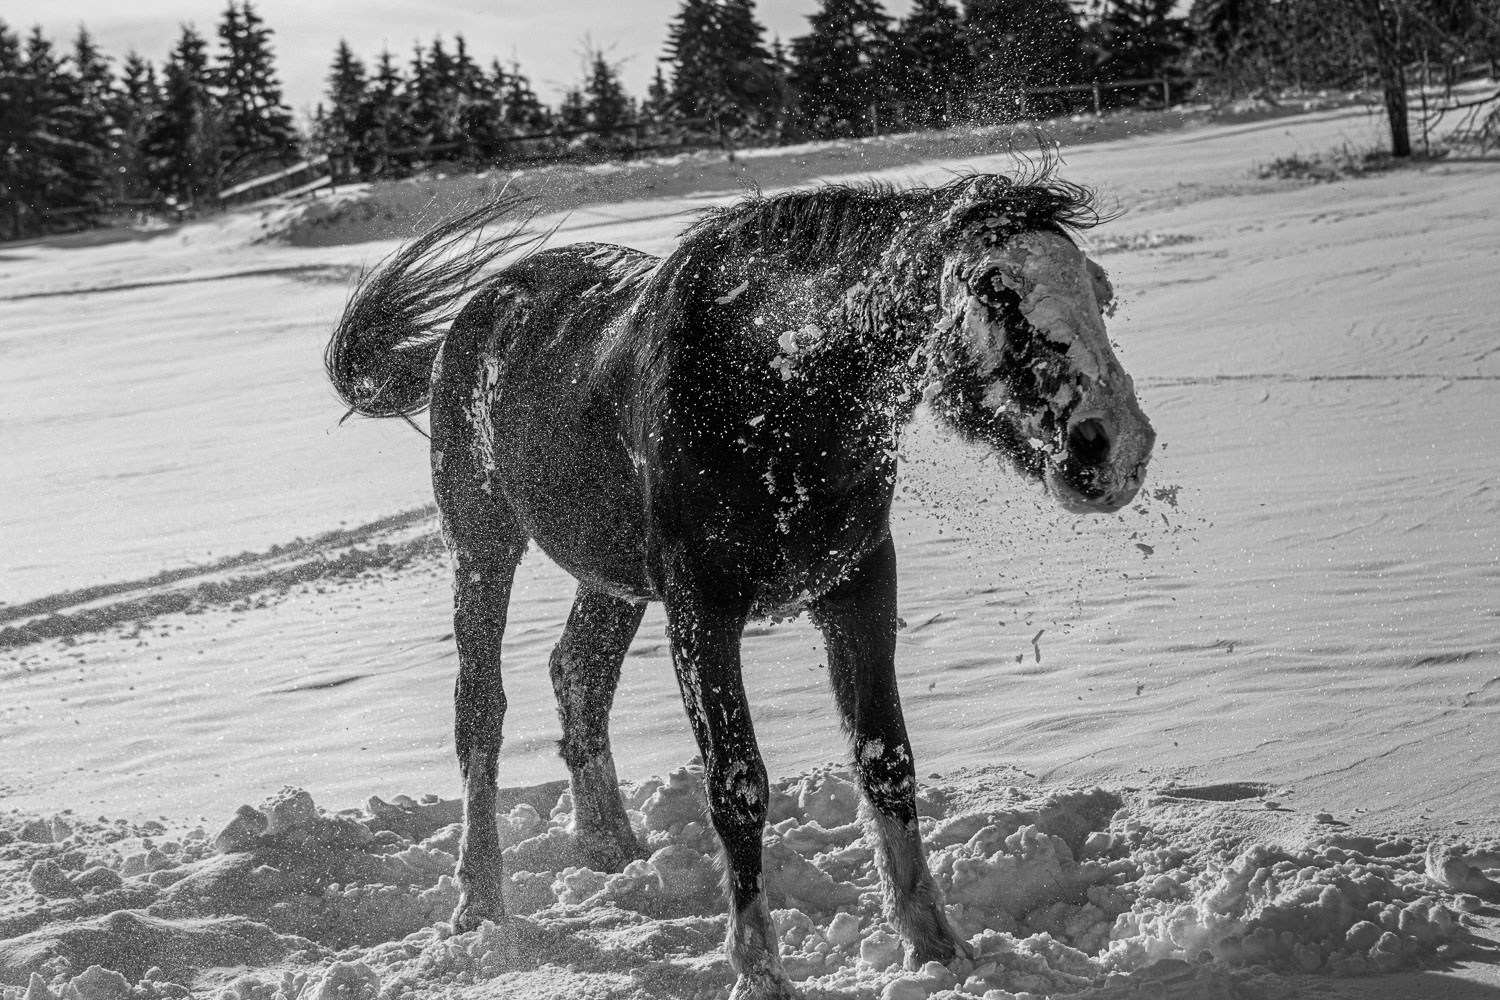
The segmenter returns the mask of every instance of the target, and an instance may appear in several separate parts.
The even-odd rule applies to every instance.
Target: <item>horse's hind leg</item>
[[[526,538],[508,511],[497,507],[481,524],[468,523],[444,510],[444,527],[454,559],[455,585],[454,635],[459,655],[459,672],[455,688],[455,744],[464,786],[463,828],[457,874],[462,897],[452,918],[457,931],[474,929],[485,920],[500,921],[505,915],[502,891],[504,876],[496,817],[497,766],[507,704],[501,677],[501,647],[514,572],[525,550]]]
[[[576,833],[583,856],[591,868],[602,871],[618,871],[642,854],[621,801],[608,732],[609,714],[621,672],[621,664],[644,613],[644,606],[580,586],[562,637],[551,656],[551,676],[563,729],[560,752],[570,771]]]
[[[479,408],[473,387],[474,370],[479,367],[473,324],[460,317],[435,366],[431,415],[433,485],[454,567],[454,635],[459,657],[459,671],[455,689],[455,745],[464,784],[464,813],[457,874],[462,896],[452,918],[457,931],[474,929],[485,920],[501,921],[505,914],[502,891],[504,877],[495,811],[497,768],[506,703],[501,674],[501,649],[514,573],[527,545],[527,536],[494,482],[493,430],[488,413]]]
[[[893,544],[889,538],[857,567],[851,578],[816,604],[812,616],[824,634],[831,681],[844,726],[852,740],[855,768],[879,842],[877,860],[882,874],[889,916],[907,942],[909,967],[935,960],[945,962],[967,953],[944,914],[942,897],[929,872],[920,836],[915,798],[915,766],[901,710],[894,667],[896,616],[896,564]]]

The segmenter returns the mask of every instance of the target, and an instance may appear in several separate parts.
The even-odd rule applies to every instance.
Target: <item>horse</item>
[[[751,619],[809,614],[825,640],[829,677],[873,836],[888,917],[904,938],[908,966],[966,956],[924,857],[917,817],[915,766],[894,674],[897,566],[890,525],[900,435],[921,402],[964,437],[997,452],[1072,512],[1113,512],[1140,490],[1155,437],[1103,326],[1115,297],[1105,272],[1079,249],[1074,234],[1100,220],[1089,191],[1044,172],[1026,179],[973,173],[934,187],[836,185],[744,198],[700,216],[666,257],[590,242],[542,250],[524,220],[497,234],[486,228],[520,210],[509,196],[444,222],[396,253],[356,287],[327,347],[326,371],[345,404],[359,415],[407,418],[430,407],[431,472],[444,535],[455,567],[455,744],[465,791],[455,930],[505,918],[495,801],[505,699],[500,653],[513,574],[530,540],[578,581],[577,594],[549,666],[563,731],[559,751],[570,772],[576,842],[589,866],[611,872],[643,854],[622,804],[607,724],[624,657],[650,600],[664,602],[674,671],[703,762],[708,814],[722,847],[728,908],[727,958],[737,977],[733,998],[794,996],[760,880],[769,788],[742,681],[741,633]]]

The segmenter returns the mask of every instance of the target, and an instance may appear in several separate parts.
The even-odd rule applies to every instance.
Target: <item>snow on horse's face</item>
[[[1043,479],[1063,507],[1076,512],[1112,512],[1131,502],[1142,484],[1156,435],[1136,399],[1133,383],[1112,352],[1102,317],[1112,307],[1113,291],[1103,270],[1056,229],[1034,229],[1001,236],[992,231],[964,241],[946,260],[943,273],[938,379],[956,384],[938,389],[948,399],[938,408],[955,426],[1006,451],[1022,470]]]

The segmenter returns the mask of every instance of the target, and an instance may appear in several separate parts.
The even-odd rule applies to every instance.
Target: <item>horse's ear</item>
[[[1106,271],[1092,259],[1086,257],[1085,261],[1099,308],[1102,315],[1112,317],[1116,308],[1116,299],[1114,289]]]

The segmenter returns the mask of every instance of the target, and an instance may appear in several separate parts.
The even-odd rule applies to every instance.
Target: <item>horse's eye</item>
[[[999,269],[993,269],[977,275],[969,284],[970,293],[988,305],[998,308],[1018,308],[1020,303],[1019,293],[1006,285]]]

